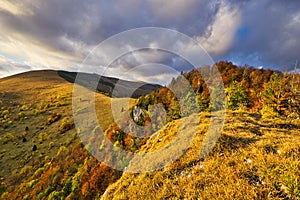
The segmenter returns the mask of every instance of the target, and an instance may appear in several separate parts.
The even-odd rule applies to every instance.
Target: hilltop
[[[128,81],[116,78],[97,75],[98,74],[92,74],[80,72],[76,72],[58,71],[58,75],[70,82],[73,83],[76,81],[76,83],[86,87],[90,87],[95,90],[95,89],[99,92],[103,93],[109,96],[118,97],[116,98],[124,97],[128,97],[137,98],[143,95],[145,95],[150,93],[161,87],[160,85],[156,84],[151,84],[143,82],[138,82]]]

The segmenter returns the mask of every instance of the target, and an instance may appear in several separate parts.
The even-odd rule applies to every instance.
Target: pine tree
[[[225,91],[227,95],[227,104],[226,104],[228,109],[234,110],[238,109],[242,106],[247,107],[249,102],[249,100],[248,95],[243,86],[243,85],[235,81],[233,81],[228,88],[225,89]]]
[[[267,106],[273,109],[273,111],[278,113],[279,114],[283,114],[285,109],[289,106],[287,104],[288,100],[287,96],[289,93],[288,88],[284,87],[283,83],[284,79],[280,79],[279,75],[277,73],[273,73],[270,78],[269,82],[266,84],[264,92],[262,93],[262,97],[264,101],[264,106]]]

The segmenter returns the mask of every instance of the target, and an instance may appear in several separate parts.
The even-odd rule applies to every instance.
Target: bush
[[[38,182],[38,179],[34,179],[36,180],[32,180],[29,182],[27,184],[28,187],[31,188]]]
[[[58,155],[62,152],[68,151],[68,148],[64,146],[61,146],[58,151],[57,155]]]
[[[61,193],[57,191],[54,191],[49,195],[48,200],[55,200],[60,199],[61,195]]]
[[[18,113],[18,116],[21,118],[23,118],[27,115],[25,113],[21,111],[21,112]]]
[[[72,124],[68,118],[64,118],[62,121],[62,122],[59,128],[60,132],[63,133],[69,130],[73,127],[73,122]]]
[[[0,198],[1,196],[6,190],[6,186],[2,185],[0,187]]]
[[[8,110],[4,110],[3,112],[2,110],[2,115],[4,116],[9,114],[9,111]]]
[[[39,176],[40,175],[44,172],[45,168],[44,167],[40,167],[42,168],[37,169],[34,173],[35,176]]]
[[[261,114],[263,119],[272,119],[278,117],[279,117],[279,113],[274,110],[274,108],[268,106],[264,106],[260,111]]]
[[[27,174],[32,170],[32,166],[28,165],[30,166],[25,166],[21,169],[20,174]]]
[[[61,118],[61,115],[56,113],[52,113],[50,117],[48,118],[46,123],[47,125],[51,125],[53,123],[57,121]]]
[[[20,110],[20,111],[24,111],[28,110],[28,107],[25,105],[23,105]]]
[[[33,109],[32,112],[33,115],[39,115],[40,113],[40,111],[36,109]]]
[[[51,148],[52,150],[52,146],[53,148],[55,144],[53,143],[55,142],[50,142],[48,146],[49,151]]]
[[[49,139],[49,135],[46,133],[41,133],[38,135],[38,139],[40,143],[41,142],[45,141]]]
[[[37,197],[38,200],[42,199],[44,197],[44,193],[39,193]]]
[[[8,134],[7,132],[1,140],[3,141],[3,144],[5,144],[15,139],[15,136],[11,133],[8,132]]]
[[[66,182],[64,187],[63,190],[63,196],[66,197],[72,192],[72,182],[70,177]]]
[[[47,103],[40,103],[39,107],[38,105],[39,110],[44,111],[45,111],[51,106]]]

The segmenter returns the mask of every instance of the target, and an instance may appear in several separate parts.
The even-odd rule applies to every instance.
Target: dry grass
[[[102,198],[107,199],[300,199],[300,147],[299,120],[292,120],[288,122],[283,119],[278,119],[271,121],[260,120],[258,115],[240,112],[228,113],[226,122],[221,137],[211,153],[203,160],[199,159],[199,150],[202,143],[203,137],[208,125],[208,119],[202,116],[202,122],[193,143],[184,155],[180,157],[177,161],[158,171],[136,174],[126,173],[114,184],[109,187]],[[154,135],[141,150],[153,151],[162,146],[168,144],[169,140],[164,138],[168,136],[172,136],[175,129],[170,128],[176,126],[177,121],[169,124],[160,132],[161,142],[157,142],[157,138]],[[191,120],[189,124],[190,129],[195,125]]]
[[[228,113],[222,134],[212,152],[203,160],[199,158],[201,146],[210,121],[211,113],[201,113],[199,126],[199,116],[195,115],[168,123],[165,127],[152,136],[140,150],[142,152],[155,152],[163,148],[172,141],[187,142],[190,137],[194,137],[190,146],[181,157],[161,170],[136,174],[126,173],[115,183],[108,188],[102,199],[300,199],[300,130],[300,119],[261,119],[259,115],[238,111]],[[43,160],[49,162],[35,174],[43,174],[44,170],[51,165],[51,159],[56,157],[58,151],[67,151],[73,145],[80,141],[74,128],[61,134],[60,127],[63,123],[63,119],[68,119],[72,125],[72,95],[73,85],[62,79],[53,71],[42,71],[23,74],[0,80],[0,123],[6,125],[0,127],[1,148],[0,155],[0,176],[1,181],[16,173],[32,173],[39,161]],[[101,94],[95,94],[96,115],[103,130],[114,121],[111,112],[111,99]],[[117,112],[128,108],[124,103],[129,99],[114,99],[114,108]],[[36,183],[36,177],[32,180],[23,182],[24,188],[33,187]],[[47,119],[55,114],[62,115],[58,120],[47,125]],[[175,137],[181,124],[185,124],[182,135],[187,137]],[[11,137],[9,141],[2,143],[8,132]],[[83,164],[77,173],[86,171]],[[36,143],[37,151],[33,152],[32,147]],[[117,117],[117,121],[121,119],[120,112]],[[26,137],[26,141],[22,143],[22,137]],[[148,163],[140,163],[142,168]],[[43,137],[42,133],[47,133],[47,137]],[[130,100],[130,107],[135,100]],[[177,151],[171,149],[170,154]],[[49,173],[57,168],[50,169]],[[0,191],[4,190],[1,184]],[[162,160],[167,157],[160,156]],[[22,117],[18,116],[22,111]]]
[[[0,79],[0,137],[1,141],[0,164],[0,177],[5,179],[15,173],[18,173],[24,166],[33,164],[41,160],[41,154],[43,157],[47,156],[51,158],[55,156],[60,146],[64,145],[68,147],[77,143],[81,140],[78,137],[73,125],[72,100],[73,84],[67,82],[57,75],[56,71],[32,71],[34,72],[25,73],[2,79]],[[113,117],[110,113],[110,98],[98,93],[95,96],[98,117],[108,116],[100,123],[104,129],[113,122]],[[9,143],[5,138],[8,132],[15,137],[10,137]],[[37,145],[37,152],[32,152],[33,144]],[[27,142],[21,142],[25,136]],[[43,137],[46,132],[48,137]],[[19,116],[22,111],[22,117]],[[28,127],[28,131],[24,130]]]

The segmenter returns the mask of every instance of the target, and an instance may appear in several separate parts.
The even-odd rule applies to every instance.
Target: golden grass
[[[281,119],[270,121],[259,120],[258,116],[250,113],[234,112],[228,112],[227,119],[222,134],[219,140],[211,153],[203,160],[199,159],[199,152],[208,123],[201,123],[199,130],[192,144],[185,154],[171,164],[160,170],[153,172],[147,172],[138,174],[126,173],[114,184],[110,186],[102,197],[102,199],[289,199],[296,199],[300,198],[300,142],[299,121],[295,120],[291,123]],[[158,142],[154,135],[141,150],[151,151],[168,143],[168,139]],[[177,125],[178,120],[167,125],[161,132],[163,138],[173,134],[174,129],[170,128]],[[189,126],[196,126],[190,121]],[[285,127],[280,125],[285,121]],[[202,120],[208,122],[207,118]],[[169,132],[164,132],[164,130],[169,130]]]
[[[195,115],[168,123],[161,130],[154,134],[140,150],[140,152],[155,152],[163,148],[172,141],[187,142],[189,138],[176,138],[176,133],[183,123],[183,134],[194,138],[190,146],[183,155],[173,162],[158,171],[135,174],[126,173],[115,183],[110,186],[102,198],[107,199],[300,199],[300,140],[300,119],[261,119],[259,115],[245,112],[228,112],[222,134],[212,152],[203,160],[199,158],[201,145],[210,122],[211,113],[202,113],[200,117]],[[0,159],[0,176],[5,179],[15,173],[29,173],[31,167],[41,160],[48,160],[51,166],[51,159],[55,157],[59,149],[63,151],[80,141],[74,128],[60,135],[59,128],[65,118],[72,120],[72,95],[73,85],[60,78],[54,71],[40,71],[27,73],[0,80],[0,118],[7,127],[0,127],[0,137],[4,138],[6,133],[11,133],[14,137],[7,143],[1,144]],[[97,93],[95,97],[96,115],[103,130],[112,123],[114,119],[111,113],[111,102],[113,101],[117,121],[122,120],[122,110],[128,108],[124,103],[129,99],[113,99]],[[47,119],[55,113],[60,114],[61,118],[47,126]],[[24,190],[37,184],[35,178],[29,182],[25,181],[20,189]],[[39,141],[40,133],[47,133],[48,137]],[[15,121],[14,118],[22,111],[22,118]],[[32,144],[36,144],[38,148],[36,152],[32,152]],[[83,167],[78,169],[81,174],[86,171]],[[22,137],[27,137],[27,142],[22,143]],[[133,105],[134,100],[130,99],[129,107]],[[140,163],[141,167],[147,166],[146,162]],[[42,168],[37,174],[43,174],[44,169]],[[161,156],[162,161],[168,157]],[[171,149],[170,154],[177,152]],[[28,126],[29,130],[25,131]]]
[[[48,70],[42,71],[34,71],[17,75],[11,77],[0,79],[0,124],[3,122],[4,127],[0,125],[0,138],[1,145],[0,160],[0,178],[6,178],[10,176],[14,173],[18,173],[25,165],[31,165],[41,159],[39,155],[48,156],[52,159],[56,154],[59,147],[64,145],[68,147],[72,145],[77,144],[80,140],[73,126],[69,129],[65,128],[66,122],[64,119],[69,119],[71,126],[73,121],[72,103],[73,85],[57,75],[57,72]],[[97,108],[96,110],[100,125],[104,129],[113,122],[113,117],[111,114],[110,98],[99,93],[95,93],[95,100]],[[6,132],[10,132],[14,137],[8,142],[3,143]],[[48,123],[49,118],[55,116],[61,116],[52,122]],[[37,145],[37,151],[33,153],[32,148],[34,144]],[[124,99],[119,99],[115,105],[120,105],[118,101],[124,101]],[[22,142],[22,137],[26,137],[26,142]],[[41,136],[47,132],[47,138]],[[29,131],[24,131],[27,126]]]

